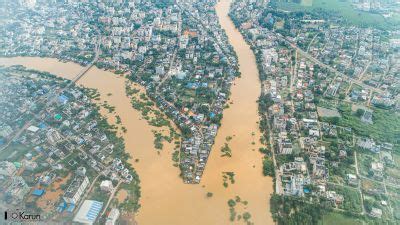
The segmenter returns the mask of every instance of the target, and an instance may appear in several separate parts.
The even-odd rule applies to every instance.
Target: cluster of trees
[[[274,220],[277,221],[278,225],[317,225],[322,218],[323,213],[325,212],[324,208],[319,204],[314,204],[306,203],[303,201],[294,197],[286,196],[280,196],[276,194],[273,194],[270,200],[271,210]]]
[[[275,172],[274,167],[273,161],[269,158],[265,157],[263,161],[263,172],[264,176],[269,176],[273,177]]]

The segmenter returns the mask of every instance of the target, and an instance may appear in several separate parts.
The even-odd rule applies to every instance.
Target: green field
[[[323,216],[323,218],[319,225],[358,225],[362,225],[362,221],[358,219],[347,216],[339,213],[332,212]]]
[[[343,104],[338,108],[342,116],[340,119],[339,125],[352,128],[356,134],[363,136],[368,136],[372,138],[377,141],[384,142],[389,142],[395,145],[394,151],[400,151],[399,147],[400,133],[400,115],[392,110],[387,110],[376,108],[374,108],[373,117],[373,123],[372,125],[364,123],[357,117],[348,104]]]
[[[342,16],[350,23],[361,26],[371,26],[379,28],[384,29],[392,28],[393,25],[398,25],[400,21],[400,17],[394,17],[390,19],[386,19],[381,15],[368,12],[359,11],[354,8],[348,0],[303,0],[299,3],[296,3],[290,0],[275,0],[277,7],[282,10],[289,11],[302,11],[318,9],[322,9],[335,12]]]
[[[24,145],[18,144],[11,144],[11,145],[7,147],[7,148],[0,152],[0,159],[1,159],[9,161],[17,161],[23,157],[23,155],[27,153],[32,150],[30,147]]]

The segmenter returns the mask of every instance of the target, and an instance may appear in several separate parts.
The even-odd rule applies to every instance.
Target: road
[[[175,48],[172,58],[171,58],[168,70],[164,75],[164,76],[161,80],[156,87],[156,93],[158,96],[159,92],[159,88],[165,81],[171,77],[171,73],[170,72],[176,59],[178,48],[179,47]],[[180,20],[178,23],[177,40],[179,41],[181,36],[182,30],[182,23]]]
[[[212,29],[207,27],[200,18],[198,18],[192,14],[193,13],[186,8],[182,7],[180,3],[188,4],[186,2],[177,0],[175,2],[180,10],[185,13],[190,17],[196,21],[203,29],[209,33],[214,33]],[[226,55],[230,55],[224,52],[224,48],[222,46],[219,39],[215,37],[210,35],[209,38],[214,39],[214,43],[215,43],[214,47],[215,47],[217,52],[219,52],[223,54],[227,60],[228,65],[232,66],[232,64],[228,56],[227,58]]]
[[[364,83],[360,80],[354,79],[338,71],[334,68],[322,62],[303,50],[293,43],[286,38],[281,35],[276,33],[277,36],[281,38],[281,40],[282,40],[288,44],[293,48],[297,50],[299,54],[310,60],[321,67],[326,69],[334,73],[338,76],[342,77],[343,79],[358,85],[364,88],[365,89],[382,94],[384,93],[384,91],[378,88],[373,87]]]
[[[101,213],[99,218],[101,218],[103,216],[107,209],[109,205],[115,194],[118,190],[119,187],[122,182],[120,179],[119,181],[115,188],[113,188],[112,192],[111,192],[108,200],[106,204],[103,209],[102,213]]]

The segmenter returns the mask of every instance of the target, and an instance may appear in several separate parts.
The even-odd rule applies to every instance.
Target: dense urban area
[[[322,218],[323,224],[400,224],[400,178],[398,174],[400,170],[400,138],[399,57],[399,23],[395,24],[368,24],[368,16],[363,20],[363,24],[339,14],[323,10],[302,11],[304,0],[300,3],[273,1],[268,5],[261,1],[237,0],[234,4],[231,15],[235,23],[250,44],[257,58],[263,92],[259,102],[259,111],[262,118],[260,129],[265,132],[264,141],[268,148],[262,150],[266,154],[264,162],[264,173],[275,177],[275,192],[271,199],[271,208],[274,218],[281,224],[317,224]],[[367,2],[354,1],[354,14],[358,15],[356,9],[365,7]],[[390,15],[390,9],[395,7],[395,5],[380,5],[381,12]],[[292,7],[292,11],[287,11],[287,7]]]
[[[100,111],[114,112],[114,107],[101,100],[97,90],[77,85],[78,81],[94,66],[126,79],[124,90],[133,108],[139,112],[150,126],[162,128],[162,132],[154,130],[154,148],[160,155],[167,143],[174,145],[170,163],[180,170],[176,175],[188,186],[202,185],[202,177],[219,130],[223,123],[223,112],[235,103],[230,100],[232,87],[242,77],[238,56],[220,23],[215,8],[217,0],[7,0],[0,4],[0,57],[48,57],[81,65],[83,70],[70,81],[49,73],[18,66],[0,66],[0,209],[5,210],[25,209],[40,216],[41,220],[63,223],[104,224],[137,224],[131,221],[140,210],[140,177],[130,160],[140,161],[128,153],[121,133],[128,132],[117,114],[115,124],[111,124]],[[273,221],[280,225],[302,224],[309,225],[357,224],[361,225],[400,224],[400,63],[400,1],[389,0],[234,0],[229,11],[230,18],[254,53],[261,86],[261,95],[258,100],[259,128],[261,132],[260,165],[263,175],[273,178],[273,189],[268,204]],[[233,199],[223,199],[231,217],[226,218],[226,223],[254,224],[250,212],[238,213],[234,210],[242,203],[245,210],[248,202],[237,196]],[[232,157],[231,140],[239,137],[229,136],[219,152],[224,159]],[[227,191],[235,182],[235,172],[223,171],[222,184]],[[208,191],[204,199],[219,198]],[[115,195],[125,192],[127,196],[121,200]]]

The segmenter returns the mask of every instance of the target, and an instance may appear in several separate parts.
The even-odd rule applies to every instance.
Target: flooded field
[[[125,140],[126,148],[132,157],[131,162],[138,173],[141,181],[142,196],[140,201],[141,207],[135,218],[140,225],[198,225],[213,225],[232,224],[229,220],[230,213],[227,201],[237,196],[248,204],[237,204],[235,210],[238,215],[247,212],[251,215],[250,221],[256,224],[273,224],[269,209],[269,197],[272,192],[272,178],[262,176],[262,154],[258,152],[260,135],[258,128],[257,100],[260,93],[260,84],[254,55],[227,15],[231,1],[220,1],[216,8],[222,26],[226,31],[233,46],[238,55],[242,77],[236,80],[232,90],[231,103],[230,108],[225,110],[222,125],[220,129],[201,182],[198,186],[184,184],[179,176],[179,169],[173,166],[172,155],[174,145],[165,143],[164,149],[158,154],[153,145],[154,137],[152,131],[158,129],[149,125],[142,117],[141,113],[131,107],[130,99],[125,94],[125,78],[115,74],[92,67],[88,72],[78,83],[84,87],[97,89],[100,94],[100,102],[106,101],[110,105],[115,107],[115,114],[110,114],[104,109],[100,112],[109,119],[109,123],[115,123],[115,115],[119,116],[123,126],[127,129],[126,133],[119,132]],[[55,59],[47,58],[17,57],[0,59],[0,65],[23,65],[28,68],[49,72],[58,76],[71,79],[83,68],[77,64],[60,62]],[[234,183],[229,183],[228,187],[223,186],[223,176],[224,172],[234,172]],[[227,142],[232,151],[232,157],[221,157],[220,149]],[[245,224],[242,219],[233,224]],[[133,159],[139,159],[138,163]],[[211,197],[206,194],[212,193]]]

